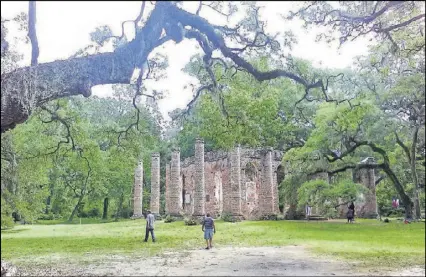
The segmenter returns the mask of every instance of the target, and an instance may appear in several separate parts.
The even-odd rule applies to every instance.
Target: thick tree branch
[[[386,179],[387,176],[385,175],[383,175],[379,177],[375,182],[375,186],[377,186],[382,180]]]
[[[392,25],[388,27],[379,29],[376,31],[380,32],[387,33],[391,31],[395,30],[399,28],[407,26],[412,23],[418,20],[423,19],[425,18],[425,14],[423,13],[424,14],[420,14],[408,20],[395,25]]]
[[[395,135],[397,144],[404,150],[404,154],[405,153],[409,163],[411,162],[411,156],[409,148],[401,141],[396,131],[395,133],[394,131]]]
[[[28,15],[29,13],[28,22],[28,36],[30,39],[32,48],[31,59],[31,66],[36,66],[38,63],[39,49],[37,36],[36,31],[36,1],[29,1],[29,10]]]
[[[25,67],[3,75],[1,79],[1,133],[26,120],[34,108],[50,100],[80,94],[90,96],[92,86],[107,84],[129,83],[135,68],[142,68],[152,50],[171,38],[177,43],[182,40],[184,32],[183,28],[188,26],[199,32],[203,36],[195,37],[199,42],[204,40],[203,44],[206,51],[206,61],[211,58],[210,52],[218,48],[224,56],[232,60],[238,70],[244,70],[251,74],[260,82],[280,77],[288,78],[304,86],[307,91],[313,88],[326,88],[321,80],[308,81],[296,74],[286,70],[278,69],[266,72],[258,70],[226,45],[224,35],[206,20],[194,14],[189,13],[179,8],[172,2],[164,2],[160,1],[155,4],[154,9],[143,27],[137,32],[134,40],[117,49],[111,53],[105,53],[42,64],[32,67]],[[143,2],[139,16],[135,21],[141,20],[145,7],[145,2]],[[162,37],[163,29],[167,35]]]
[[[167,41],[161,39],[162,25],[165,16],[164,9],[166,2],[162,2],[157,4],[143,28],[133,41],[111,53],[104,53],[66,60],[60,60],[31,67],[21,68],[9,73],[3,74],[1,80],[1,133],[26,120],[34,107],[51,100],[72,95],[82,94],[87,97],[91,95],[91,87],[103,84],[129,84],[134,69],[141,63],[145,62],[150,52],[162,42]]]

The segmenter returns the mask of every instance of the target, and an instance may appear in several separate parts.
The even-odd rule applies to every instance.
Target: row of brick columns
[[[240,146],[238,145],[230,152],[230,185],[223,188],[223,213],[236,217],[242,217],[242,198],[244,197],[241,193],[241,153]],[[182,190],[180,176],[181,171],[180,152],[179,148],[172,151],[170,164],[166,164],[166,174],[165,209],[166,213],[175,216],[180,216],[182,210],[181,205]],[[278,204],[278,189],[274,182],[274,170],[272,164],[272,149],[268,149],[264,158],[264,171],[263,181],[260,190],[260,207],[264,214],[268,214],[276,212],[275,204]],[[205,213],[205,183],[204,160],[204,141],[201,139],[197,139],[195,145],[195,188],[193,200],[193,216],[203,216]],[[152,153],[151,178],[151,196],[150,208],[153,214],[159,214],[160,202],[160,157],[159,153]],[[134,194],[134,217],[138,217],[142,216],[142,193],[143,165],[140,161],[135,171]]]
[[[245,196],[242,195],[241,182],[241,150],[239,144],[230,152],[230,185],[223,187],[223,209],[222,213],[238,218],[242,218],[242,200]],[[179,216],[182,210],[180,204],[181,195],[180,176],[180,153],[179,149],[175,149],[172,153],[171,163],[166,165],[166,213],[175,216]],[[260,207],[264,214],[270,214],[278,211],[278,188],[274,182],[276,175],[274,178],[274,169],[272,165],[272,149],[268,149],[264,160],[265,166],[264,175],[264,180],[260,189],[261,198],[260,199]],[[201,216],[205,214],[205,188],[204,155],[204,143],[202,139],[197,139],[195,145],[195,186],[193,208],[193,216]]]
[[[174,216],[180,216],[181,210],[180,201],[181,197],[180,174],[181,170],[180,165],[180,150],[175,148],[172,152],[171,163],[166,165],[166,204],[165,209],[167,214]],[[193,216],[203,216],[205,213],[205,189],[204,166],[204,141],[201,139],[197,139],[195,145],[195,181],[194,202]],[[181,200],[185,202],[185,199]]]
[[[160,209],[160,153],[153,153],[151,157],[151,190],[150,209],[153,214],[159,215]],[[138,165],[135,170],[134,180],[133,199],[133,218],[139,218],[143,216],[143,162],[139,161]]]

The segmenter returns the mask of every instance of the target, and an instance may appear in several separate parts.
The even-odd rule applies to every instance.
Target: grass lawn
[[[393,221],[387,224],[374,220],[359,220],[354,224],[347,224],[343,221],[321,222],[281,221],[246,221],[238,223],[232,223],[217,221],[217,232],[214,239],[214,243],[217,247],[224,246],[271,246],[300,245],[310,248],[315,253],[322,255],[329,255],[363,262],[367,265],[377,265],[393,267],[403,267],[417,265],[424,265],[425,253],[425,223],[404,224],[400,222]],[[70,261],[89,256],[101,256],[106,254],[133,255],[139,256],[160,254],[165,251],[184,249],[188,250],[203,247],[204,243],[200,226],[185,226],[183,222],[177,222],[169,223],[157,222],[156,229],[157,243],[142,243],[144,232],[144,221],[139,220],[97,224],[93,221],[80,224],[30,225],[18,226],[13,229],[1,232],[1,258],[17,263],[24,263],[39,260],[44,260],[49,257],[66,257]]]

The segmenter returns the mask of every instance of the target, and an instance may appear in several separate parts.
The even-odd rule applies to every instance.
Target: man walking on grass
[[[155,218],[153,214],[148,210],[147,212],[148,214],[146,218],[146,231],[145,238],[144,242],[147,242],[149,237],[149,233],[151,233],[152,241],[155,242],[154,227]]]
[[[202,230],[204,233],[204,239],[206,240],[207,246],[205,249],[207,249],[207,250],[212,248],[212,244],[213,234],[214,234],[216,230],[215,227],[214,220],[211,218],[209,213],[207,213],[205,218],[204,218],[202,226]]]

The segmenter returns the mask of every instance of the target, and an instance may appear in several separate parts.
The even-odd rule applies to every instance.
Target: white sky
[[[37,5],[37,33],[40,50],[39,63],[47,62],[59,59],[65,59],[90,43],[89,33],[99,26],[109,25],[115,34],[120,34],[122,21],[134,19],[138,15],[141,1],[96,2],[88,1],[75,2],[71,1],[39,1]],[[300,22],[284,23],[280,16],[295,8],[296,2],[271,2],[258,2],[262,7],[261,18],[267,21],[267,31],[271,33],[280,32],[290,29],[296,34],[298,45],[293,49],[292,55],[313,61],[314,65],[333,68],[343,68],[351,65],[355,56],[365,54],[367,50],[366,39],[348,43],[337,52],[337,47],[315,42],[316,31],[307,32],[301,28]],[[153,84],[148,84],[148,88],[162,89],[168,91],[167,97],[159,102],[160,109],[166,119],[170,119],[167,113],[176,108],[184,108],[192,96],[192,90],[183,86],[198,82],[181,71],[192,55],[197,53],[195,42],[186,40],[177,45],[173,42],[169,42],[159,51],[168,56],[169,64],[167,71],[167,78]],[[28,12],[28,1],[1,1],[1,17],[10,18],[21,12]],[[201,15],[211,22],[220,23],[221,17],[203,8]],[[94,95],[107,95],[111,93],[110,86],[97,86],[92,89]],[[195,11],[199,1],[185,3],[185,8],[190,11]],[[24,50],[29,58],[29,48]]]

